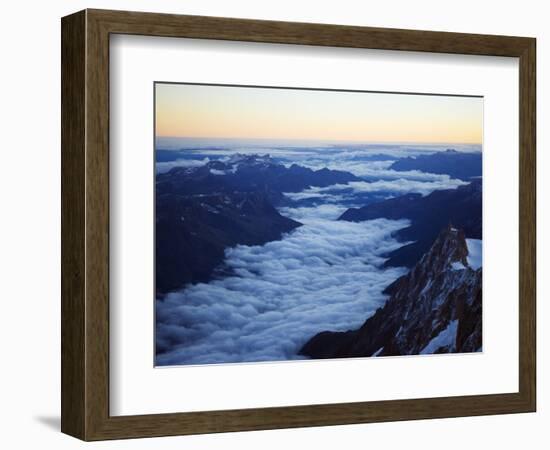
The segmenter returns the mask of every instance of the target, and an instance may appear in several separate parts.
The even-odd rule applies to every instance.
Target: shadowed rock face
[[[424,197],[419,194],[409,194],[358,208],[350,208],[338,219],[356,222],[380,218],[397,219],[408,219],[412,222],[411,226],[401,230],[395,236],[402,241],[415,241],[390,253],[385,266],[401,266],[412,267],[430,247],[441,230],[449,223],[453,223],[457,228],[462,228],[467,238],[482,239],[482,179],[476,179],[467,185],[461,186],[456,189],[435,191]]]
[[[468,249],[463,231],[449,226],[442,231],[428,251],[408,274],[396,280],[385,290],[390,297],[386,304],[372,316],[358,329],[345,332],[324,331],[316,335],[305,344],[299,353],[312,358],[327,358],[406,355],[425,353],[472,352],[479,351],[482,345],[482,268],[471,267],[468,261]]]
[[[156,215],[156,291],[158,296],[189,283],[206,282],[212,279],[224,258],[226,249],[238,245],[260,245],[270,241],[280,239],[283,234],[299,227],[300,223],[280,215],[270,202],[265,193],[232,193],[195,196],[179,196],[175,194],[157,195]]]

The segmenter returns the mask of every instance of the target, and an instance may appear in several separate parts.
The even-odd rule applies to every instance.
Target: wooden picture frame
[[[130,438],[391,421],[526,412],[536,411],[536,332],[535,328],[536,244],[535,78],[536,42],[533,38],[282,22],[99,10],[86,10],[62,18],[62,422],[62,432],[86,440]],[[127,416],[109,416],[109,36],[116,33],[141,35],[376,49],[514,57],[519,58],[520,175],[519,230],[520,253],[519,264],[519,393],[298,406]]]

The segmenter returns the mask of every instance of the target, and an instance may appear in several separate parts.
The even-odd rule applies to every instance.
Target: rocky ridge
[[[344,332],[324,331],[311,338],[301,349],[300,354],[314,358],[329,358],[406,355],[427,353],[474,352],[482,350],[482,269],[479,262],[474,259],[464,232],[449,225],[439,235],[430,249],[410,271],[387,287],[385,291],[390,297],[384,306],[380,308],[357,329]]]

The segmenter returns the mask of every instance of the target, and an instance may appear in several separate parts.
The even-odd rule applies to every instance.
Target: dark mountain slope
[[[361,208],[350,208],[338,219],[357,222],[379,218],[398,219],[408,219],[412,222],[411,226],[397,232],[397,237],[403,241],[415,241],[390,253],[386,266],[401,266],[412,267],[430,247],[440,230],[450,223],[464,230],[466,237],[477,239],[482,239],[482,179],[476,179],[469,184],[454,189],[435,191],[424,197],[419,194],[409,194],[380,202],[371,204]]]
[[[181,196],[170,193],[165,194],[157,193],[156,212],[156,291],[158,296],[189,283],[206,282],[212,278],[215,270],[223,261],[225,249],[241,244],[248,245],[258,245],[281,238],[282,234],[291,231],[302,224],[280,215],[263,193],[240,193],[190,196]]]
[[[444,152],[438,152],[434,154],[403,158],[398,160],[389,167],[397,171],[403,171],[418,170],[424,172],[439,174],[447,174],[453,178],[469,181],[473,178],[482,176],[482,154],[479,152],[472,153],[458,152],[455,150],[449,149]]]
[[[448,226],[438,237],[431,248],[408,274],[398,279],[385,290],[391,296],[384,306],[376,311],[359,329],[346,332],[323,332],[316,335],[305,344],[300,353],[311,358],[328,358],[403,355],[425,353],[476,352],[482,347],[482,269],[469,266],[468,249],[463,231]]]

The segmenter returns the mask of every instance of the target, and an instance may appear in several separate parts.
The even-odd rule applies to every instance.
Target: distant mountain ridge
[[[412,243],[404,246],[388,254],[389,259],[385,266],[401,266],[412,267],[430,247],[441,229],[450,223],[464,230],[466,237],[476,239],[482,239],[482,179],[474,179],[470,184],[453,189],[435,191],[425,197],[419,194],[408,194],[368,205],[361,208],[350,208],[343,213],[338,220],[343,220],[356,222],[380,218],[395,219],[408,219],[412,222],[410,226],[397,232],[395,236],[403,242],[412,241]]]
[[[326,169],[314,170],[295,164],[288,167],[274,161],[269,155],[247,154],[236,154],[223,161],[219,160],[211,161],[199,167],[175,167],[165,173],[157,174],[156,182],[157,190],[187,195],[192,194],[205,194],[239,192],[270,192],[274,199],[286,192],[299,192],[310,187],[325,187],[335,184],[345,184],[351,181],[357,181],[361,179],[350,173],[343,171]]]
[[[465,181],[469,181],[476,177],[482,177],[482,152],[459,152],[453,149],[448,149],[443,152],[439,152],[427,155],[421,155],[413,157],[402,158],[393,163],[389,168],[396,171],[408,171],[415,170],[438,174],[447,174],[453,178],[457,178]]]
[[[449,225],[439,235],[430,249],[409,273],[396,280],[384,291],[391,296],[384,306],[380,308],[358,329],[345,332],[324,331],[311,338],[301,349],[300,354],[314,358],[331,358],[406,355],[426,353],[473,352],[481,350],[482,340],[482,268],[477,266],[477,261],[470,259],[470,251],[463,231]]]

